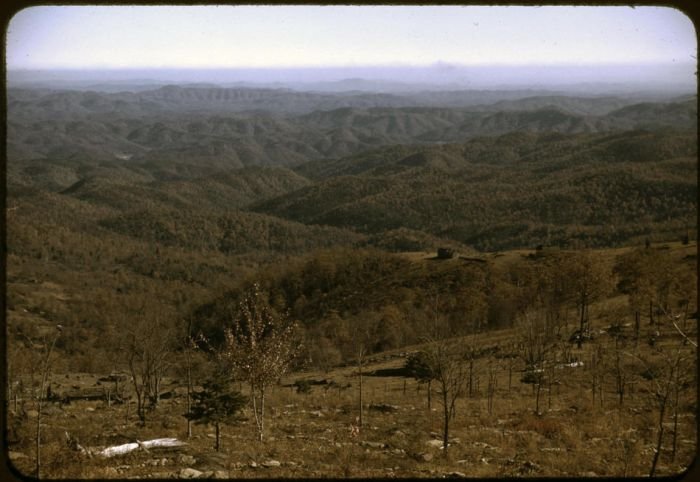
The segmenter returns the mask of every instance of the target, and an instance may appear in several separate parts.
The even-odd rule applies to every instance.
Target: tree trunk
[[[508,368],[508,391],[510,395],[511,390],[512,374],[513,360],[512,356],[510,359],[509,357]]]
[[[215,436],[216,434],[215,443],[215,449],[217,452],[220,451],[220,424],[217,420],[217,422],[215,422]]]
[[[473,396],[473,362],[474,364],[473,358],[470,358],[469,363],[469,370],[468,389],[469,397],[472,398]]]
[[[429,412],[431,409],[431,380],[428,380],[427,392],[427,396],[428,406]]]
[[[41,453],[40,449],[41,443],[41,402],[39,401],[36,429],[36,445],[35,449],[36,451],[36,460],[35,471],[37,479],[40,479],[41,457]]]
[[[36,435],[36,465],[35,470],[37,479],[40,479],[41,457],[40,449],[41,447],[41,430],[42,408],[42,400],[44,388],[48,377],[50,357],[53,349],[58,338],[59,334],[57,334],[54,338],[45,358],[41,383],[37,400],[37,412]]]
[[[577,342],[577,347],[580,349],[582,346],[584,331],[585,314],[586,308],[586,303],[585,298],[581,300],[580,314],[580,318],[579,335]]]
[[[257,405],[256,387],[251,383],[251,395],[253,406],[253,410],[255,418],[257,430],[258,430],[258,439],[261,443],[263,440],[264,422],[263,417],[265,389],[264,386],[257,390],[259,391],[261,406],[259,411]]]
[[[187,405],[187,413],[189,414],[191,410],[191,391],[192,386],[191,375],[191,363],[189,349],[188,347],[186,356],[187,366],[187,397],[186,401]],[[192,420],[189,418],[187,418],[187,439],[191,438],[192,434]]]
[[[448,451],[448,444],[449,436],[448,438],[449,426],[449,411],[447,391],[443,386],[443,408],[444,406],[443,414],[444,418],[443,437],[443,446],[444,456],[447,457]]]
[[[595,407],[596,391],[597,388],[596,383],[597,376],[594,374],[592,378],[592,401],[593,407]]]
[[[652,465],[650,470],[649,477],[653,477],[655,473],[656,468],[660,454],[664,432],[663,421],[665,413],[667,395],[662,401],[660,407],[659,421],[659,425],[657,441],[654,456],[652,461]]]
[[[265,391],[264,386],[261,390],[261,396],[260,419],[260,428],[259,441],[261,442],[263,441],[264,433],[264,418],[265,396]]]
[[[362,357],[360,356],[358,360],[359,378],[359,427],[363,427],[363,390],[362,381],[363,383],[362,374]]]
[[[674,388],[674,401],[673,424],[672,449],[671,461],[674,461],[675,459],[677,448],[678,417],[678,411],[679,391],[680,389],[678,380],[676,380]]]

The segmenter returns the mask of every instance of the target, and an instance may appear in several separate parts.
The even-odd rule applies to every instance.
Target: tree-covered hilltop
[[[619,246],[648,237],[660,239],[678,237],[688,229],[694,229],[697,209],[697,146],[695,133],[686,131],[663,130],[579,135],[516,133],[435,147],[407,146],[388,147],[333,161],[309,163],[296,167],[298,173],[319,181],[281,196],[254,204],[252,210],[306,223],[330,225],[375,234],[402,227],[453,240],[483,250],[503,249],[543,244],[563,246]]]
[[[263,89],[223,89],[168,86],[149,91],[113,93],[8,89],[8,158],[14,160],[33,158],[74,158],[156,163],[165,161],[230,169],[256,165],[295,165],[309,161],[348,156],[370,149],[389,145],[419,143],[427,145],[461,141],[479,136],[493,136],[515,131],[534,132],[583,133],[665,128],[695,129],[697,125],[696,98],[663,98],[651,103],[642,98],[540,96],[528,98],[527,93],[507,92],[480,95],[470,91],[415,94],[408,98],[385,94],[354,93],[329,94]],[[506,105],[492,103],[507,100]]]
[[[537,313],[558,336],[568,338],[573,327],[586,331],[591,329],[590,324],[607,310],[607,301],[626,295],[630,303],[617,314],[624,318],[643,318],[645,327],[668,311],[692,313],[694,305],[696,257],[688,254],[694,249],[677,244],[673,246],[626,248],[615,250],[563,250],[554,248],[478,256],[460,255],[450,258],[385,253],[381,251],[340,248],[319,251],[291,260],[283,266],[271,266],[257,272],[234,289],[227,290],[212,301],[196,307],[190,315],[196,327],[214,347],[222,343],[221,327],[231,323],[230,315],[252,284],[258,285],[272,308],[299,321],[305,331],[306,347],[313,366],[322,368],[354,359],[358,343],[364,343],[368,354],[416,344],[425,338],[437,318],[455,334],[467,334],[511,327],[527,312]]]

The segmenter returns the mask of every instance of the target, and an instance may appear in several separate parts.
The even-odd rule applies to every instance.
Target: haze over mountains
[[[198,69],[175,68],[77,69],[9,70],[7,78],[9,86],[23,86],[112,91],[125,90],[138,90],[170,84],[192,84],[208,86],[238,87],[287,88],[301,91],[336,92],[359,91],[389,93],[444,90],[506,90],[529,89],[592,94],[610,93],[623,94],[635,91],[695,92],[696,88],[694,75],[696,64],[691,59],[671,62],[611,64],[485,65],[470,66],[439,62],[427,66],[389,65],[333,67],[202,68]]]
[[[8,88],[8,151],[11,158],[84,155],[104,159],[148,159],[166,152],[174,158],[203,158],[237,167],[248,165],[291,165],[305,161],[351,154],[363,149],[393,144],[459,142],[476,136],[497,135],[516,130],[579,133],[662,127],[696,127],[696,102],[693,96],[635,94],[624,96],[569,96],[517,90],[499,91],[428,91],[399,94],[353,92],[335,93],[301,92],[284,89],[199,87],[170,85],[144,91],[115,93]]]

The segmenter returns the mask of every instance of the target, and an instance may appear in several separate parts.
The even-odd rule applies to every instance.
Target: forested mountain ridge
[[[252,206],[254,210],[307,223],[332,225],[372,233],[403,227],[426,232],[487,250],[550,243],[561,245],[576,242],[598,246],[618,245],[649,235],[654,231],[683,230],[683,225],[693,225],[692,215],[697,211],[697,144],[694,132],[669,130],[656,132],[636,131],[614,134],[580,134],[576,135],[519,133],[435,147],[407,146],[381,149],[334,161],[314,162],[296,167],[297,171],[319,182]]]
[[[552,96],[508,101],[512,107],[500,110],[494,105],[464,107],[425,105],[415,102],[395,103],[391,97],[372,97],[377,102],[351,101],[367,94],[322,94],[244,89],[183,88],[174,86],[138,93],[57,92],[8,89],[8,158],[15,160],[30,158],[66,158],[157,162],[163,159],[213,165],[220,168],[237,168],[250,165],[293,165],[315,159],[338,158],[389,144],[461,142],[472,137],[498,135],[513,131],[574,133],[668,127],[695,129],[697,122],[696,99],[672,99],[664,103],[634,103],[628,98],[573,98]],[[313,101],[304,112],[287,112],[283,101],[266,95],[275,92],[286,99],[332,99],[331,104]],[[254,104],[257,98],[273,100],[266,104]]]
[[[8,110],[49,118],[73,118],[90,114],[148,114],[168,112],[221,112],[272,111],[289,114],[301,114],[319,110],[330,110],[346,107],[359,108],[382,107],[450,107],[454,108],[473,107],[491,110],[510,110],[511,106],[556,105],[574,107],[587,114],[604,114],[616,108],[650,99],[644,94],[621,97],[603,96],[571,96],[556,92],[525,90],[471,90],[406,92],[393,94],[357,91],[335,92],[300,91],[283,88],[227,87],[196,85],[166,85],[137,91],[108,92],[16,87],[11,86],[8,90]]]

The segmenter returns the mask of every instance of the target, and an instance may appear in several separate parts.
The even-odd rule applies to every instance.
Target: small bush
[[[297,393],[303,394],[307,394],[311,393],[311,384],[309,380],[296,380],[294,383],[295,388],[296,386]]]
[[[528,430],[536,432],[548,439],[559,439],[563,429],[561,422],[557,420],[549,418],[542,418],[532,416],[534,417],[527,417],[522,420],[518,428],[521,430]]]

